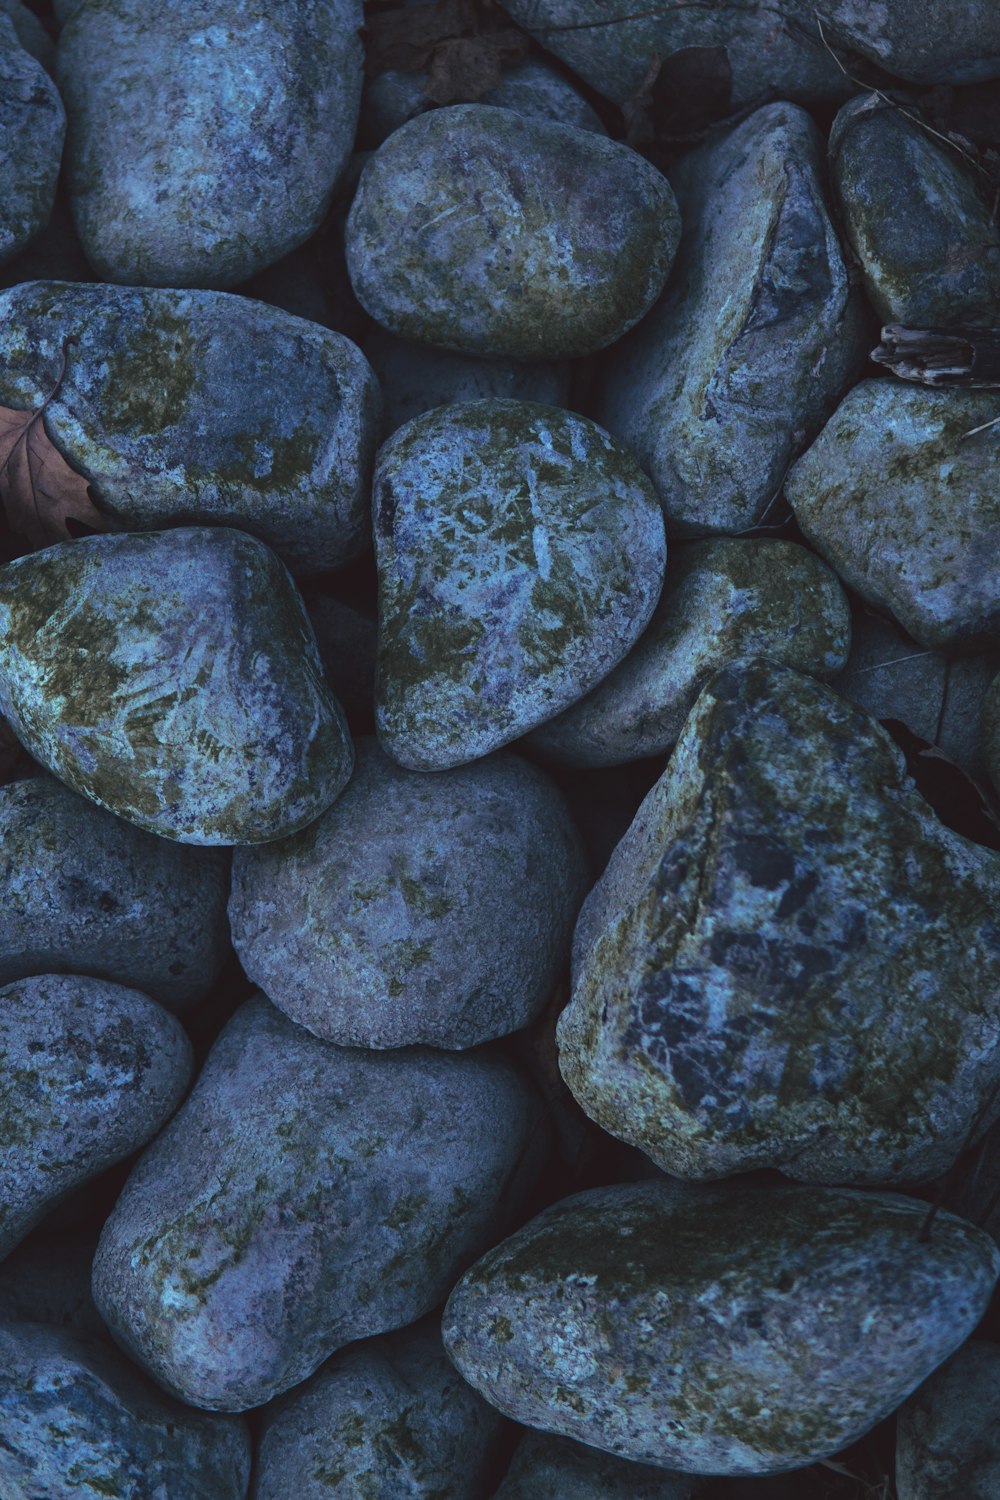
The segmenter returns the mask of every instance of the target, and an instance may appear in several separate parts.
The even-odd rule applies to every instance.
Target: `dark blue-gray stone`
[[[967,1343],[929,1378],[897,1412],[896,1480],[897,1500],[993,1500],[1000,1492],[1000,1346],[977,1339]]]
[[[506,1476],[493,1496],[493,1500],[689,1500],[703,1483],[697,1476],[667,1473],[658,1468],[621,1459],[588,1445],[533,1429],[521,1438]]]
[[[54,203],[66,126],[66,116],[59,92],[39,61],[25,50],[8,15],[0,11],[0,264],[18,255],[47,225]]]

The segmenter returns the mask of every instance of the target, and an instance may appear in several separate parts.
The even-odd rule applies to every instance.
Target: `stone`
[[[657,169],[625,145],[576,128],[485,105],[461,105],[422,114],[394,133],[366,162],[347,221],[347,265],[356,296],[374,320],[401,337],[468,354],[551,360],[583,355],[607,347],[642,318],[662,291],[679,238],[679,220],[671,187]]]
[[[22,557],[0,569],[0,709],[29,753],[75,790],[130,822],[163,837],[204,845],[250,843],[279,838],[304,826],[329,806],[349,779],[354,757],[342,712],[323,678],[316,642],[300,597],[279,559],[260,540],[227,528],[183,528],[167,532],[92,535]]]
[[[880,93],[855,97],[839,112],[830,134],[831,177],[845,234],[859,266],[865,291],[882,322],[927,328],[960,324],[989,326],[1000,320],[1000,249],[990,199],[974,166],[924,126],[919,117],[902,110]]]
[[[704,1474],[762,1474],[809,1465],[853,1443],[897,1407],[972,1331],[987,1304],[1000,1267],[1000,1252],[984,1233],[951,1214],[938,1215],[930,1238],[920,1237],[928,1205],[895,1194],[734,1183],[698,1189],[662,1180],[592,1189],[553,1205],[473,1265],[450,1294],[443,1320],[444,1345],[466,1379],[506,1415],[633,1460]]]
[[[255,0],[88,0],[67,21],[58,40],[57,74],[70,122],[67,150],[68,183],[80,238],[99,279],[147,286],[224,288],[236,285],[302,243],[320,226],[353,145],[362,85],[361,4],[356,0],[285,0],[278,6]]]
[[[899,1500],[986,1500],[993,1500],[1000,1492],[1000,1346],[973,1339],[927,1380],[897,1414],[896,1489]]]
[[[565,363],[477,358],[403,340],[376,326],[365,340],[364,351],[377,376],[383,396],[383,435],[387,438],[408,420],[438,406],[492,398],[503,398],[563,407],[570,405],[570,367]]]
[[[252,1447],[249,1429],[242,1418],[194,1412],[169,1399],[113,1349],[83,1341],[66,1330],[22,1323],[0,1326],[0,1487],[6,1500],[77,1500],[81,1494],[119,1497],[123,1500],[244,1500],[250,1476]]]
[[[601,767],[664,754],[674,744],[701,688],[713,673],[733,660],[761,654],[818,677],[827,679],[843,669],[847,661],[851,629],[849,604],[836,576],[820,559],[799,544],[782,540],[719,538],[683,544],[672,551],[665,589],[646,632],[623,662],[581,701],[532,732],[525,743],[548,759],[571,766]]]
[[[701,1481],[693,1475],[670,1474],[649,1465],[633,1463],[571,1440],[535,1430],[526,1432],[519,1443],[507,1474],[494,1495],[493,1500],[690,1500],[700,1487]]]
[[[996,789],[1000,792],[1000,675],[997,675],[992,681],[983,703],[981,724],[988,771]]]
[[[304,594],[308,614],[315,633],[325,676],[352,726],[359,725],[358,732],[370,732],[374,724],[375,669],[377,648],[377,625],[374,618],[352,605],[312,589]]]
[[[1000,13],[990,0],[926,0],[917,8],[906,0],[882,0],[879,5],[859,4],[857,0],[833,0],[824,12],[828,35],[896,77],[917,84],[968,84],[1000,77]],[[807,16],[814,22],[816,14],[807,0],[800,0]]]
[[[907,775],[902,754],[878,723],[825,685],[760,658],[725,668],[704,687],[670,760],[581,911],[574,940],[575,986],[558,1026],[560,1069],[579,1103],[603,1128],[645,1151],[660,1168],[680,1178],[711,1178],[767,1167],[812,1182],[905,1183],[933,1177],[953,1165],[971,1133],[996,1119],[1000,1063],[1000,933],[996,925],[1000,855],[960,836],[940,822]]]
[[[191,1070],[191,1047],[177,1020],[136,990],[102,980],[70,975],[39,975],[0,988],[0,1182],[0,1258],[9,1253],[63,1194],[131,1154],[150,1139],[175,1109],[187,1087]]]
[[[492,400],[439,408],[411,421],[385,444],[377,458],[372,516],[381,593],[376,718],[380,740],[393,758],[411,769],[445,769],[476,758],[513,740],[581,698],[620,662],[648,624],[660,593],[666,554],[662,515],[651,485],[629,452],[589,419],[532,403]]]
[[[5,15],[10,21],[20,45],[49,73],[53,72],[55,51],[54,43],[39,18],[20,0],[0,0],[0,15]]]
[[[891,613],[916,641],[933,650],[971,652],[1000,644],[1000,492],[996,486],[995,432],[966,439],[968,431],[1000,416],[1000,398],[996,393],[933,389],[889,380],[869,380],[855,386],[787,478],[785,492],[803,534],[851,588],[876,609]]]
[[[259,1442],[254,1500],[382,1500],[399,1500],[403,1485],[409,1495],[454,1500],[481,1500],[487,1492],[503,1423],[498,1413],[462,1380],[443,1352],[438,1324],[430,1321],[391,1336],[365,1341],[335,1355],[313,1379],[266,1410]]]
[[[802,451],[861,367],[870,344],[858,297],[852,290],[823,193],[822,139],[807,112],[790,103],[764,105],[731,131],[685,156],[671,177],[684,225],[677,264],[666,292],[651,314],[608,357],[595,416],[633,451],[658,488],[671,536],[738,531],[758,523],[779,490],[788,464]]]
[[[72,465],[92,482],[101,507],[117,527],[151,531],[171,524],[230,525],[261,537],[297,575],[339,569],[370,545],[370,477],[381,414],[376,377],[358,348],[342,335],[258,302],[222,292],[28,282],[0,295],[0,402],[21,409],[34,409],[51,391],[67,340],[73,341],[61,387],[45,411],[50,435]]]
[[[66,1329],[83,1338],[110,1341],[110,1336],[93,1303],[90,1290],[91,1268],[97,1238],[89,1234],[67,1234],[65,1230],[50,1234],[43,1225],[0,1262],[0,1326],[14,1322],[40,1323]]]
[[[355,1047],[390,1048],[421,1044],[452,1049],[471,1047],[525,1027],[542,1010],[568,960],[573,923],[589,883],[586,856],[564,801],[554,784],[527,762],[505,753],[431,776],[397,767],[372,740],[358,743],[356,771],[345,793],[321,818],[291,839],[235,853],[229,911],[233,940],[244,971],[290,1019],[326,1040]]]
[[[0,266],[0,291],[31,280],[49,280],[89,282],[93,274],[87,262],[73,225],[67,195],[61,187],[57,187],[51,214],[47,223],[20,253]],[[0,321],[0,338],[9,331]],[[0,307],[6,305],[0,299]]]
[[[172,1011],[183,1011],[208,996],[230,950],[226,910],[230,868],[224,852],[173,843],[139,829],[90,802],[49,776],[34,776],[0,788],[0,985],[38,973],[86,974],[137,989]]]
[[[164,1387],[194,1407],[238,1411],[262,1404],[305,1379],[344,1344],[407,1325],[442,1301],[462,1269],[509,1228],[537,1174],[545,1144],[541,1106],[525,1081],[498,1052],[455,1056],[419,1048],[386,1053],[339,1048],[312,1037],[257,995],[240,1008],[216,1041],[187,1103],[137,1163],[102,1233],[94,1263],[93,1298],[119,1344]]]
[[[44,229],[52,213],[66,129],[66,114],[57,88],[42,66],[21,44],[9,15],[0,10],[0,205],[0,264],[13,259]]]

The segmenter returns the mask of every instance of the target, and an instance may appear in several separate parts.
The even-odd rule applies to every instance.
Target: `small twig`
[[[889,667],[895,666],[909,661],[935,655],[931,650],[925,650],[877,663],[859,670],[857,675],[862,675]]]
[[[961,434],[959,441],[963,441],[966,439],[988,430],[1000,424],[1000,415],[985,423],[971,429]]]
[[[940,745],[942,736],[950,686],[951,671],[952,663],[950,658],[945,660],[940,707],[935,727],[934,744]]]

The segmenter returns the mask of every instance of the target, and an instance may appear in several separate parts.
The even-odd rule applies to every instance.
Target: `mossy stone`
[[[248,298],[212,291],[181,291],[39,281],[23,283],[0,295],[0,403],[32,410],[51,392],[67,339],[72,341],[62,384],[45,411],[48,432],[72,465],[91,481],[102,510],[123,530],[151,530],[172,524],[229,525],[259,536],[299,575],[339,568],[360,554],[370,541],[369,486],[381,409],[377,382],[365,358],[350,339]]]
[[[321,818],[291,839],[235,854],[229,911],[233,938],[243,969],[283,1012],[318,1036],[345,1045],[384,1048],[422,1044],[461,1050],[528,1025],[546,1003],[568,958],[573,923],[589,882],[582,843],[560,793],[544,774],[518,758],[503,753],[432,776],[399,768],[371,740],[359,742],[357,768],[348,789]]]
[[[1000,1346],[975,1339],[966,1344],[928,1379],[901,1408],[897,1416],[896,1489],[898,1500],[991,1500],[1000,1492]]]
[[[934,650],[970,652],[1000,644],[1000,490],[996,481],[996,430],[968,437],[970,430],[1000,417],[1000,395],[987,391],[937,390],[890,380],[868,380],[854,387],[788,477],[784,488],[802,532],[846,583],[877,609],[889,612],[921,644]]]
[[[252,1447],[249,1429],[243,1419],[195,1412],[168,1398],[114,1349],[78,1337],[69,1331],[25,1322],[0,1326],[0,1486],[5,1500],[80,1500],[81,1496],[120,1500],[152,1500],[153,1496],[179,1500],[244,1500],[250,1478]]]
[[[625,660],[581,701],[532,732],[526,743],[546,758],[573,767],[603,767],[662,754],[674,744],[701,687],[713,673],[731,661],[761,653],[819,678],[831,677],[846,665],[851,628],[849,603],[833,571],[804,547],[784,540],[721,538],[683,544],[673,549],[665,589],[647,630]]]
[[[439,408],[407,422],[381,449],[376,465],[373,520],[379,576],[379,645],[376,716],[380,740],[393,758],[411,769],[442,769],[472,760],[517,738],[583,696],[619,662],[645,629],[660,594],[666,553],[662,515],[651,486],[631,455],[593,422],[569,412],[530,403],[494,399]]]
[[[315,639],[300,597],[280,560],[259,540],[231,529],[182,528],[168,532],[93,535],[20,558],[0,569],[0,707],[27,751],[73,789],[143,829],[184,842],[208,845],[263,842],[298,830],[319,815],[349,780],[354,756],[341,710],[324,680]]]
[[[66,116],[59,92],[41,64],[24,49],[9,16],[0,10],[0,213],[0,264],[14,258],[46,227],[53,208],[66,128]]]
[[[132,1153],[149,1140],[179,1104],[191,1072],[191,1048],[177,1020],[138,991],[105,981],[79,976],[41,974],[0,988],[0,1180],[0,1259],[14,1247],[62,1195]]]
[[[507,1229],[521,1208],[545,1154],[541,1104],[510,1063],[496,1052],[452,1055],[421,1048],[384,1052],[340,1048],[316,1039],[257,995],[240,1008],[216,1041],[188,1101],[135,1166],[102,1233],[94,1265],[94,1299],[118,1342],[166,1388],[194,1406],[237,1411],[262,1404],[305,1379],[330,1355],[355,1340],[399,1328],[426,1314],[444,1297],[461,1270]]]
[[[787,466],[818,429],[863,363],[869,344],[858,299],[851,287],[824,196],[821,137],[806,111],[789,103],[767,104],[730,131],[686,156],[671,176],[684,225],[677,263],[665,295],[643,323],[610,354],[602,377],[604,389],[595,414],[602,423],[632,449],[654,481],[666,514],[669,536],[741,531],[756,524],[779,489]]]
[[[905,1183],[946,1171],[963,1149],[970,1130],[996,1119],[1000,1056],[996,1018],[1000,1015],[1000,855],[963,838],[940,823],[905,772],[904,758],[881,726],[825,685],[761,658],[726,668],[707,684],[687,721],[667,770],[650,792],[577,920],[573,998],[558,1023],[560,1071],[588,1115],[678,1177],[711,1178],[767,1166],[812,1182]]]
[[[677,244],[680,224],[670,184],[653,166],[628,147],[588,131],[485,105],[460,105],[419,115],[394,133],[366,162],[346,224],[347,267],[357,298],[375,320],[401,337],[471,354],[532,359],[556,359],[587,354],[609,346],[646,313],[663,288]]]
[[[615,1457],[590,1446],[548,1433],[532,1429],[521,1438],[508,1471],[492,1500],[690,1500],[701,1486],[701,1480],[691,1475],[666,1473],[661,1469]]]
[[[360,102],[363,56],[358,31],[363,19],[360,0],[185,0],[87,0],[68,17],[58,40],[57,73],[69,116],[67,175],[77,228],[93,268],[103,280],[148,286],[225,288],[236,285],[303,242],[320,226],[352,147]]]
[[[951,1214],[939,1214],[930,1237],[920,1235],[928,1205],[893,1194],[734,1184],[702,1189],[660,1180],[589,1190],[555,1204],[486,1255],[459,1281],[444,1310],[444,1345],[467,1380],[507,1416],[643,1463],[707,1474],[762,1474],[807,1466],[851,1444],[890,1413],[972,1331],[987,1305],[1000,1268],[1000,1252],[986,1234]]]

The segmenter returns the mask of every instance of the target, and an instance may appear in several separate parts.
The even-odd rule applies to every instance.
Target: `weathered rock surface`
[[[382,1048],[421,1044],[463,1049],[514,1031],[531,1021],[547,1001],[569,954],[573,923],[588,885],[587,860],[563,798],[547,777],[526,762],[506,753],[432,776],[399,768],[371,741],[361,741],[350,787],[324,816],[291,839],[236,853],[229,911],[234,943],[244,970],[280,1009],[314,1034],[340,1044]]]
[[[324,680],[315,639],[300,597],[279,559],[258,539],[227,528],[184,528],[168,532],[90,536],[28,555],[0,568],[0,708],[29,752],[75,790],[116,814],[160,836],[200,845],[250,843],[281,837],[311,822],[336,798],[351,774],[353,753],[341,710]]]
[[[889,380],[869,380],[856,385],[787,478],[785,490],[802,531],[846,583],[877,608],[889,611],[918,642],[932,649],[970,651],[1000,643],[1000,491],[996,485],[995,432],[967,438],[965,433],[1000,416],[1000,398],[996,393],[930,389]]]
[[[38,973],[86,974],[137,989],[170,1009],[181,1011],[206,996],[230,950],[225,906],[229,882],[228,860],[222,851],[197,849],[157,838],[111,815],[48,776],[34,776],[0,789],[0,985]]]
[[[713,673],[731,661],[762,654],[817,677],[830,677],[846,665],[850,636],[850,611],[847,599],[834,573],[807,549],[786,540],[720,538],[685,544],[672,550],[665,589],[646,632],[624,661],[581,701],[532,732],[527,741],[533,749],[564,765],[602,767],[664,753],[676,740],[699,691]]]
[[[365,164],[347,223],[347,265],[357,298],[375,320],[399,336],[466,353],[532,359],[556,359],[589,353],[610,345],[646,313],[662,290],[678,241],[679,221],[671,187],[657,170],[630,148],[583,130],[484,105],[460,105],[420,115],[392,135]]]
[[[68,1331],[27,1323],[0,1325],[0,1486],[6,1500],[79,1500],[79,1496],[113,1496],[125,1500],[244,1500],[251,1469],[251,1437],[243,1419],[195,1412],[168,1398],[114,1350],[79,1339]]]
[[[645,629],[660,594],[665,558],[663,519],[651,486],[628,451],[586,418],[537,404],[495,400],[439,408],[409,422],[381,449],[376,466],[373,521],[380,586],[380,626],[376,716],[381,743],[396,760],[413,769],[443,769],[476,758],[511,741],[578,700],[617,665]]]
[[[191,1048],[177,1020],[139,992],[101,980],[76,976],[44,975],[15,982],[0,989],[0,1227],[0,1259],[14,1247],[62,1194],[122,1159],[149,1140],[179,1104],[191,1071]]]
[[[829,137],[833,187],[839,201],[842,225],[859,264],[866,293],[883,322],[919,327],[990,324],[1000,321],[1000,243],[989,197],[975,168],[950,145],[928,131],[918,117],[903,111],[882,95],[872,94],[854,98],[839,112]]]
[[[671,535],[740,531],[757,523],[779,488],[787,466],[822,423],[864,359],[868,345],[858,299],[851,289],[822,189],[821,139],[808,114],[791,103],[765,105],[725,136],[687,155],[672,175],[684,228],[671,284],[655,309],[608,358],[597,418],[632,449],[657,486]]]
[[[139,1161],[105,1226],[94,1263],[94,1298],[117,1340],[159,1383],[192,1405],[231,1411],[259,1405],[303,1380],[348,1342],[405,1325],[424,1315],[444,1297],[461,1269],[505,1231],[530,1187],[545,1146],[540,1107],[528,1085],[500,1055],[451,1056],[423,1049],[384,1053],[339,1048],[315,1039],[259,997],[244,1005],[221,1033],[185,1106]]]
[[[1000,1252],[984,1233],[949,1213],[939,1217],[929,1240],[919,1235],[928,1205],[893,1194],[734,1184],[698,1189],[660,1180],[591,1190],[557,1203],[482,1258],[460,1281],[447,1302],[443,1323],[444,1344],[466,1379],[507,1415],[641,1462],[709,1474],[758,1474],[805,1466],[852,1443],[892,1411],[971,1332],[987,1304],[1000,1267]]]
[[[574,938],[576,970],[572,1000],[558,1026],[561,1071],[582,1106],[604,1128],[646,1151],[661,1168],[680,1177],[716,1177],[766,1166],[806,1181],[880,1183],[929,1178],[951,1166],[982,1108],[994,1119],[999,1075],[1000,939],[996,923],[1000,857],[941,825],[906,774],[902,756],[881,726],[830,689],[781,665],[759,660],[726,668],[703,689],[669,763],[583,908]]]
[[[45,227],[53,210],[66,126],[66,116],[58,90],[41,65],[22,45],[9,16],[0,10],[0,218],[0,263],[11,260]]]
[[[70,462],[92,482],[102,507],[125,530],[149,530],[172,524],[226,524],[260,536],[296,573],[314,573],[341,567],[364,550],[370,539],[369,486],[380,415],[378,384],[363,354],[344,336],[251,300],[226,293],[29,282],[0,295],[0,403],[31,410],[50,393],[66,341],[73,340],[62,385],[45,412],[50,434]]]
[[[303,242],[320,225],[353,145],[362,85],[361,6],[357,0],[285,0],[277,7],[260,0],[140,0],[88,0],[68,20],[58,40],[57,74],[70,118],[66,165],[77,227],[94,270],[105,280],[151,286],[233,286]]]
[[[696,1476],[683,1474],[669,1474],[648,1465],[633,1463],[571,1440],[538,1431],[529,1431],[520,1441],[507,1474],[494,1495],[494,1500],[690,1500],[702,1483]]]
[[[500,1415],[463,1381],[443,1352],[438,1324],[429,1321],[395,1335],[361,1343],[334,1356],[309,1383],[267,1409],[260,1438],[253,1500],[385,1500],[399,1500],[403,1485],[412,1496],[453,1500],[483,1500],[494,1464],[498,1437],[503,1425]]]
[[[897,1418],[896,1487],[900,1500],[994,1500],[1000,1489],[1000,1346],[972,1340],[927,1380],[901,1409]]]

